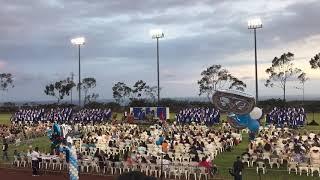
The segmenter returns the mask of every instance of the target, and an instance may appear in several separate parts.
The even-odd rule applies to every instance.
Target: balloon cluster
[[[257,132],[259,129],[260,123],[259,125],[258,119],[260,119],[262,115],[262,111],[260,108],[256,107],[254,107],[254,108],[249,114],[239,115],[233,113],[229,113],[228,115],[228,119],[227,119],[230,125],[235,128],[240,129],[248,128],[251,132]]]
[[[76,152],[74,148],[72,148],[70,153],[69,164],[69,170],[70,180],[78,180],[79,178],[79,171],[78,167],[77,156]]]
[[[66,146],[60,146],[60,152],[64,152],[62,153],[66,154],[66,160],[69,164],[69,179],[72,180],[78,180],[79,178],[79,171],[77,157],[76,151],[74,147],[72,145],[72,138],[68,137],[67,140],[66,139],[68,145]]]
[[[47,131],[47,135],[49,138],[51,142],[51,149],[54,150],[54,148],[57,152],[59,149],[59,145],[63,142],[64,138],[62,133],[61,128],[57,123],[54,123],[52,127],[52,129],[48,129]]]
[[[78,167],[77,156],[75,148],[72,145],[73,142],[71,137],[65,138],[64,132],[63,134],[60,126],[56,123],[54,123],[52,127],[52,129],[48,129],[47,131],[47,135],[51,141],[51,148],[56,150],[56,152],[61,152],[65,154],[66,156],[66,160],[69,164],[69,174],[70,180],[78,180],[79,178],[79,172]]]
[[[214,104],[216,108],[220,109],[220,110],[228,113],[228,118],[227,120],[231,126],[235,128],[240,129],[248,128],[252,132],[256,133],[259,129],[260,123],[259,125],[258,119],[260,119],[262,115],[262,110],[255,106],[255,102],[254,97],[248,94],[244,93],[240,91],[230,90],[219,90],[213,95],[212,99]]]

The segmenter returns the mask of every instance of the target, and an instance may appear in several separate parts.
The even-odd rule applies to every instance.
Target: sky
[[[112,99],[112,86],[119,81],[131,85],[138,80],[142,79],[150,85],[157,85],[156,62],[156,41],[149,36],[150,29],[159,28],[163,29],[165,36],[160,42],[160,77],[161,97],[197,97],[199,92],[197,81],[201,78],[200,73],[206,68],[214,64],[220,64],[229,71],[247,84],[247,93],[255,93],[254,76],[254,45],[253,32],[246,27],[248,19],[259,16],[262,20],[263,28],[257,30],[259,96],[283,97],[281,89],[264,87],[264,83],[267,77],[265,69],[270,66],[273,58],[289,51],[295,54],[296,65],[305,71],[310,79],[305,86],[305,93],[308,97],[319,98],[320,70],[312,70],[308,62],[316,54],[320,52],[320,26],[319,15],[320,3],[316,0],[213,0],[110,0],[106,1],[94,0],[0,0],[0,72],[13,73],[15,87],[7,92],[1,92],[1,101],[32,101],[55,100],[43,93],[45,85],[70,76],[72,71],[78,77],[78,49],[69,42],[71,38],[83,35],[86,39],[86,43],[81,49],[81,77],[96,77],[98,86],[91,92],[99,93],[101,99]],[[293,87],[300,85],[296,82],[289,82],[287,95],[302,98],[302,92]]]

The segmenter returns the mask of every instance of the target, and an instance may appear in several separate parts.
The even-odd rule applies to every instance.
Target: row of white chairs
[[[99,161],[95,158],[89,161],[79,161],[79,165],[81,172],[92,173],[101,173],[101,170],[105,174],[121,174],[125,172],[138,170],[146,174],[151,176],[160,177],[161,173],[161,161],[157,159],[157,164],[145,164],[143,163],[130,165],[126,163],[120,162],[116,162],[106,161],[102,163],[104,164],[103,169],[99,165]],[[175,178],[185,176],[186,178],[190,178],[190,175],[193,175],[195,179],[202,176],[206,179],[208,178],[208,173],[206,172],[206,168],[201,167],[197,167],[198,163],[194,162],[195,163],[188,163],[172,162],[171,165],[163,164],[162,174],[167,178],[168,177],[174,176]]]
[[[200,180],[202,176],[203,177],[207,180],[209,175],[205,168],[203,167],[188,166],[170,165],[163,165],[162,170],[161,169],[161,165],[157,164],[141,164],[129,165],[118,162],[117,164],[117,162],[113,164],[110,162],[108,162],[106,167],[105,165],[104,168],[103,173],[107,173],[109,172],[112,174],[121,174],[125,172],[134,171],[138,170],[146,174],[147,175],[156,177],[160,177],[162,171],[162,174],[166,179],[174,176],[175,180],[177,178],[185,177],[185,179],[190,179],[191,174],[193,176],[195,180],[196,180],[198,176]]]
[[[307,175],[308,176],[310,172],[311,176],[313,176],[314,172],[318,172],[318,176],[320,177],[320,164],[316,164],[310,165],[306,163],[289,162],[288,161],[288,165],[287,169],[289,173],[290,174],[293,169],[297,175],[299,170],[300,177],[304,171]]]
[[[287,170],[289,174],[293,171],[294,171],[297,175],[299,171],[300,176],[305,172],[308,177],[310,173],[312,177],[316,171],[317,172],[319,177],[320,177],[320,165],[314,164],[315,165],[310,165],[305,163],[289,162],[288,161]],[[257,161],[257,165],[256,170],[258,174],[260,169],[261,171],[262,169],[263,174],[265,174],[267,170],[267,168],[264,162],[259,161],[258,163]]]
[[[45,169],[45,170],[49,169],[56,170],[60,170],[67,169],[68,165],[67,161],[63,159],[58,158],[60,159],[44,159],[39,162],[39,168],[41,169]],[[14,156],[14,159],[13,164],[18,167],[31,167],[32,163],[31,157],[27,157],[23,156],[19,158],[16,156]]]
[[[188,153],[190,152],[186,153],[176,152],[174,153],[170,151],[166,153],[168,154],[170,158],[176,161],[189,161],[189,163],[194,156],[195,155]],[[206,156],[208,156],[212,159],[214,159],[218,154],[218,150],[216,149],[213,151],[197,151],[199,158],[201,159]],[[92,147],[86,148],[88,147],[82,147],[82,151],[83,155],[88,156],[93,156],[95,153],[97,149],[96,147]],[[114,155],[122,153],[127,149],[125,148],[122,149],[118,148],[108,148],[106,152],[106,154],[110,155],[110,154]],[[148,156],[149,155],[158,156],[161,152],[161,146],[155,146],[157,147],[149,151],[149,149],[146,151]]]

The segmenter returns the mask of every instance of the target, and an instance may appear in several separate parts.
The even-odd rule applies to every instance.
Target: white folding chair
[[[118,171],[120,175],[122,172],[122,163],[120,162],[114,162],[114,173],[115,175]]]
[[[299,166],[298,167],[300,175],[301,176],[303,171],[305,171],[308,177],[309,173],[309,165],[305,163],[301,163],[297,165]]]
[[[108,173],[108,171],[109,169],[112,175],[114,172],[114,170],[113,165],[111,161],[106,161],[106,165],[104,167],[104,171],[103,169],[104,174]]]
[[[259,161],[258,163],[257,161],[257,165],[256,169],[257,175],[259,173],[259,169],[262,169],[263,174],[267,173],[266,172],[266,167],[264,162]]]
[[[250,164],[249,157],[246,155],[242,157],[242,163],[246,163],[249,168],[250,166]]]
[[[147,176],[148,174],[149,169],[147,164],[140,164],[140,171],[146,174]]]
[[[310,164],[309,169],[312,177],[313,175],[314,172],[318,172],[319,178],[320,176],[320,165],[316,164],[312,165],[311,166]]]
[[[287,169],[290,175],[291,170],[295,170],[296,174],[298,173],[298,168],[297,167],[298,163],[296,162],[288,162],[288,166]]]
[[[17,156],[14,156],[14,159],[13,164],[17,166],[18,167],[20,167],[20,161],[19,161]]]
[[[278,169],[280,166],[280,162],[279,164],[278,158],[271,158],[271,159],[269,164],[272,169],[274,164],[277,166]]]
[[[190,180],[190,176],[193,175],[194,176],[194,180],[198,179],[197,178],[197,174],[198,168],[196,167],[189,167],[188,175],[187,180],[188,178]]]
[[[151,164],[150,167],[149,171],[149,175],[155,175],[153,176],[158,177],[159,173],[158,174],[157,166],[153,164]]]
[[[209,179],[208,178],[208,173],[206,172],[206,168],[204,167],[199,167],[200,172],[199,173],[199,180],[201,180],[201,177],[204,176],[205,178],[205,180]]]

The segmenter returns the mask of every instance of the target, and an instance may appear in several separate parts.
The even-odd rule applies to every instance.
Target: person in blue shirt
[[[158,140],[156,141],[156,145],[161,145],[163,143],[164,139],[165,138],[161,135],[160,135]]]

